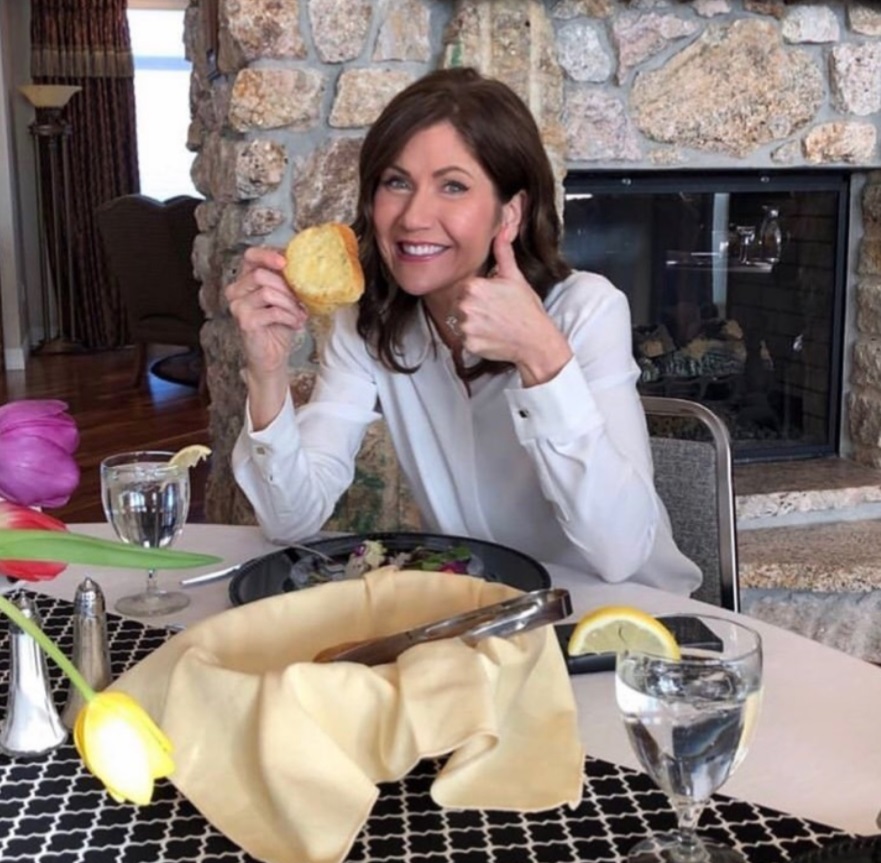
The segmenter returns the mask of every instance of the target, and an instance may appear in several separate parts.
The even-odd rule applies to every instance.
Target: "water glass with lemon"
[[[569,653],[616,652],[616,699],[632,746],[643,768],[669,798],[678,818],[677,830],[641,841],[628,855],[629,863],[668,861],[675,863],[743,863],[743,857],[731,848],[702,839],[695,830],[705,804],[737,767],[749,747],[760,705],[762,684],[762,653],[760,637],[755,631],[733,620],[706,615],[677,615],[677,622],[709,636],[700,638],[701,646],[679,643],[663,622],[633,607],[603,607],[582,617],[569,642]]]
[[[207,447],[195,445],[186,447],[176,453],[161,451],[144,451],[123,453],[103,459],[100,469],[102,500],[105,515],[120,540],[130,544],[151,548],[169,547],[181,533],[188,515],[190,498],[189,470],[211,453]],[[136,617],[148,617],[173,613],[187,606],[191,598],[183,592],[162,590],[157,585],[155,570],[149,570],[144,591],[123,597],[114,606],[120,613]]]

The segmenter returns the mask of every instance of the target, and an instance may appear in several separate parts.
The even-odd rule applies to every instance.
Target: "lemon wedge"
[[[177,466],[182,466],[189,469],[194,467],[201,461],[207,458],[211,453],[211,449],[204,445],[196,444],[187,446],[176,452],[169,460],[170,464]]]
[[[629,606],[603,606],[582,616],[573,631],[567,646],[567,652],[573,656],[589,653],[617,653],[627,649],[645,651],[670,659],[680,659],[680,648],[673,635],[658,619],[637,608]]]

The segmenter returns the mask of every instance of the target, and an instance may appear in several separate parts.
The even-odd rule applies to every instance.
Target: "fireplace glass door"
[[[848,180],[843,174],[817,173],[630,175],[570,173],[566,181],[564,251],[573,267],[603,274],[628,296],[632,311],[634,356],[641,370],[639,389],[644,393],[697,400],[714,410],[728,424],[737,461],[772,460],[833,454],[837,448],[841,387],[845,245],[847,236]]]

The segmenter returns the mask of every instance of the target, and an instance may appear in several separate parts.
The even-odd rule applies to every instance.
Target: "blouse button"
[[[524,419],[529,417],[529,411],[526,409],[521,408],[518,411],[519,416]]]
[[[259,445],[255,447],[255,453],[260,456],[264,456],[266,454],[266,450],[264,446],[260,445]]]

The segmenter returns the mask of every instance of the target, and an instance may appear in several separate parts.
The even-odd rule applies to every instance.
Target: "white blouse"
[[[684,594],[700,585],[700,570],[675,547],[666,512],[654,489],[646,421],[635,386],[639,371],[632,357],[630,312],[626,297],[602,276],[577,272],[555,286],[545,302],[546,309],[570,343],[575,356],[550,382],[524,389],[516,370],[470,382],[470,393],[456,373],[451,352],[436,336],[426,317],[420,314],[404,338],[404,364],[422,363],[415,374],[392,373],[371,356],[356,329],[357,308],[349,308],[336,313],[310,403],[295,412],[289,395],[279,416],[265,429],[254,433],[248,417],[232,454],[233,471],[270,540],[293,543],[319,531],[354,478],[354,463],[367,426],[382,416],[387,424],[399,460],[428,531],[473,537],[510,546],[539,560],[582,570],[590,577],[616,583],[628,579]]]

